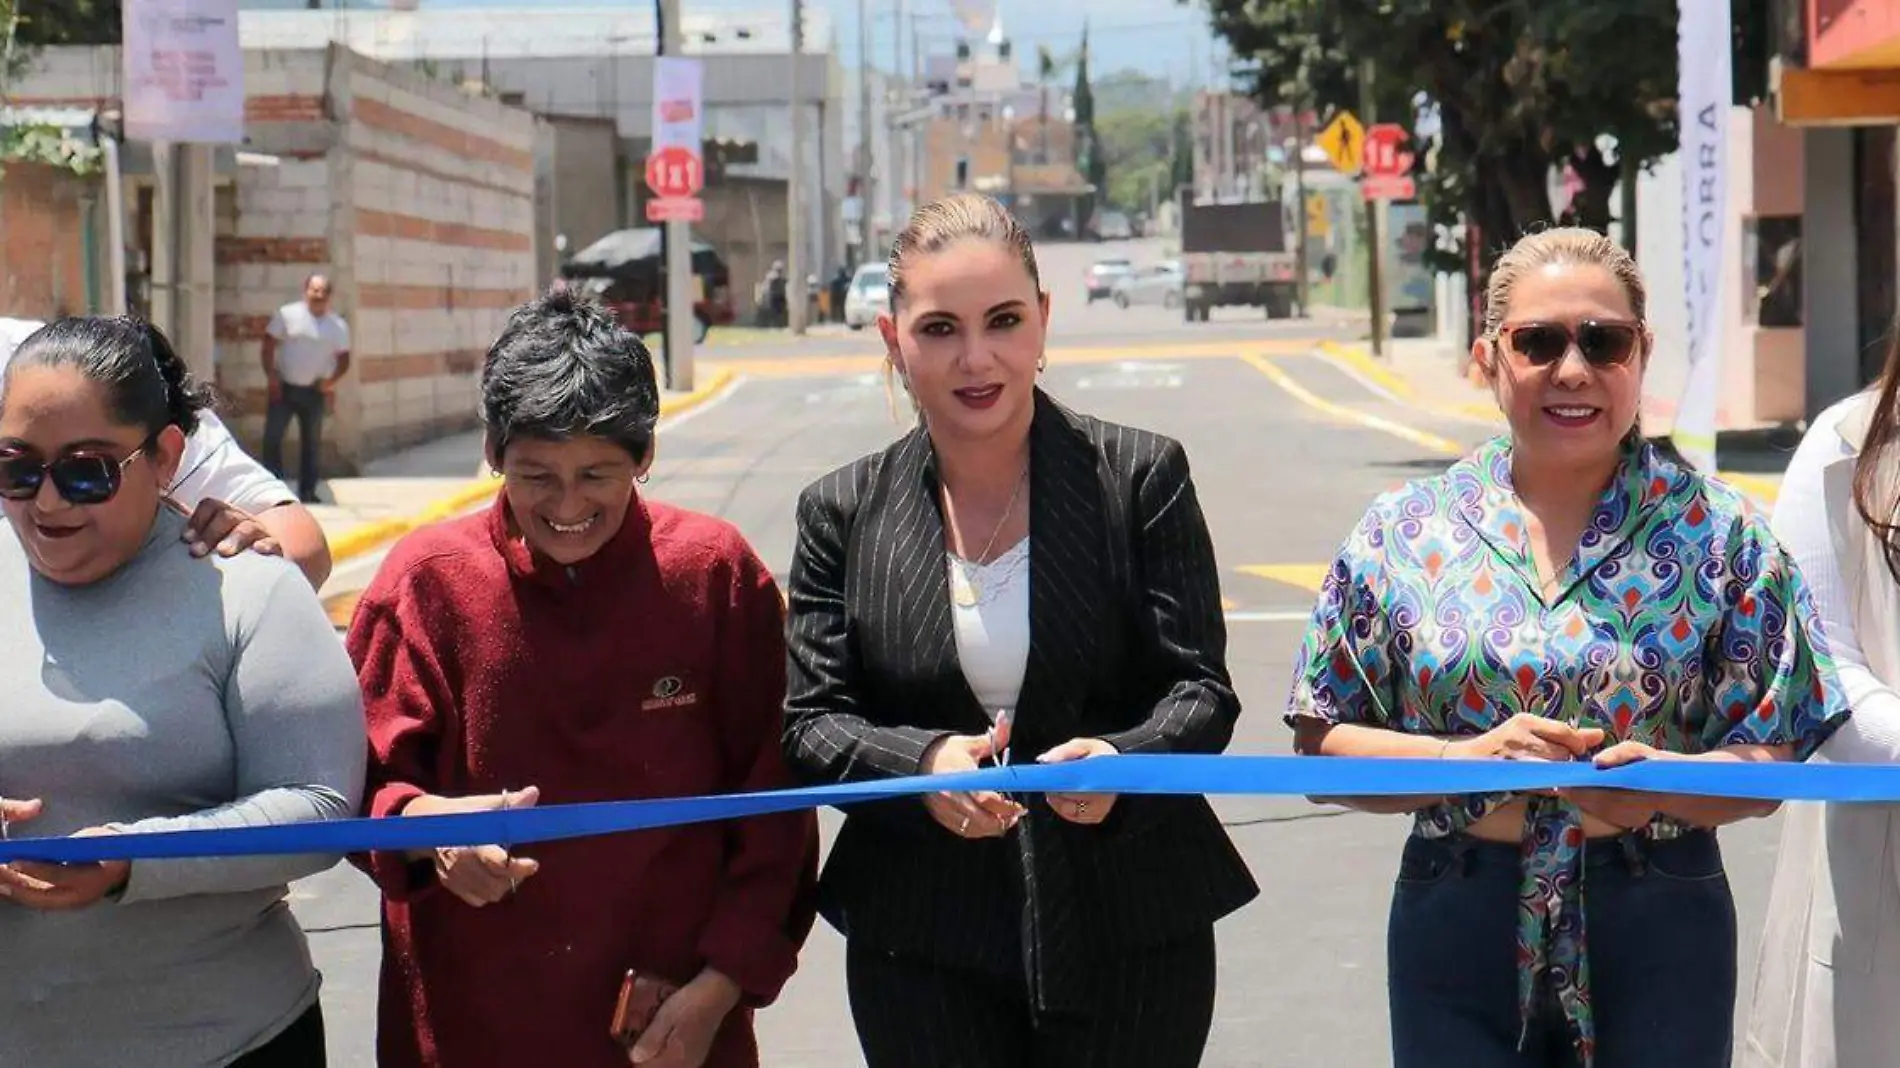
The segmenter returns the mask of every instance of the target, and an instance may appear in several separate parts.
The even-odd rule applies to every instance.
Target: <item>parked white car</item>
[[[851,330],[860,330],[875,323],[879,314],[888,310],[888,271],[885,263],[865,263],[858,268],[847,289],[844,304],[844,321]]]
[[[1180,306],[1183,290],[1184,274],[1179,261],[1166,261],[1159,264],[1134,270],[1120,278],[1114,284],[1112,298],[1117,306],[1124,308],[1138,304],[1153,304],[1172,309]]]

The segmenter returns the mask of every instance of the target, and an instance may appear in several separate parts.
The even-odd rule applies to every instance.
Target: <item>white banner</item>
[[[240,144],[243,140],[244,120],[243,56],[238,31],[238,0],[122,0],[124,124],[128,139],[151,142]]]
[[[685,148],[698,158],[702,143],[702,62],[698,58],[663,56],[655,60],[652,120],[652,152],[670,147]]]
[[[1732,105],[1731,0],[1679,0],[1679,114],[1683,233],[1683,275],[1686,301],[1687,377],[1671,435],[1678,450],[1702,472],[1715,470],[1716,421],[1721,389],[1723,305],[1721,290],[1726,216],[1728,115]]]

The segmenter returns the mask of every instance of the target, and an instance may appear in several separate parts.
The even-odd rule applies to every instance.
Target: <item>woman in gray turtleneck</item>
[[[184,520],[162,499],[204,398],[161,333],[130,319],[65,319],[43,328],[22,344],[0,384],[0,651],[0,815],[12,837],[176,830],[320,821],[351,816],[359,803],[366,747],[356,676],[311,589],[289,562],[258,554],[196,560],[179,537]],[[0,865],[0,1065],[87,1065],[135,1061],[156,1068],[239,1065],[243,1068],[315,1068],[325,1062],[317,979],[302,932],[285,904],[287,882],[330,867],[333,856]]]

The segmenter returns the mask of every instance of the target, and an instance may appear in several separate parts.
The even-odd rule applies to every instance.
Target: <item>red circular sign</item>
[[[699,155],[686,148],[675,146],[661,149],[648,157],[645,175],[648,186],[657,196],[668,198],[684,198],[693,196],[703,189],[702,164]]]
[[[1366,131],[1363,147],[1362,174],[1367,177],[1398,177],[1407,173],[1412,165],[1413,154],[1403,151],[1407,136],[1403,127],[1393,124],[1378,124]]]

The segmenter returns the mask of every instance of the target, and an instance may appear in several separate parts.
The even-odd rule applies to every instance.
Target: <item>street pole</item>
[[[803,0],[791,0],[789,101],[791,110],[790,163],[787,180],[787,270],[788,324],[793,335],[804,335],[806,327],[806,310],[808,298],[801,248],[805,226],[803,214],[803,185],[804,127],[801,76],[803,41],[802,24]]]
[[[670,219],[663,223],[661,229],[665,284],[664,354],[667,389],[689,392],[693,387],[693,363],[695,283],[691,260],[691,231],[686,220]],[[657,0],[656,10],[659,26],[657,54],[667,56],[680,55],[683,49],[679,0]],[[616,129],[620,117],[615,114]]]
[[[873,255],[873,214],[874,195],[871,171],[872,135],[871,100],[871,82],[872,68],[870,44],[868,0],[858,0],[859,57],[859,130],[858,163],[854,169],[859,178],[859,263],[868,261]]]
[[[1382,254],[1379,223],[1380,203],[1372,199],[1365,199],[1368,266],[1368,277],[1371,351],[1374,358],[1383,358],[1385,325],[1384,300],[1381,266]],[[1374,62],[1368,59],[1361,62],[1360,71],[1360,100],[1364,123],[1368,128],[1377,122],[1373,84],[1376,73]]]
[[[1302,315],[1310,315],[1309,223],[1306,185],[1304,175],[1304,151],[1307,141],[1304,119],[1304,93],[1297,95],[1294,107],[1295,133],[1293,163],[1297,204],[1295,210],[1298,243],[1296,249],[1297,297]]]

